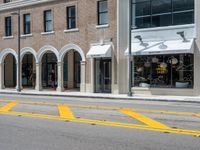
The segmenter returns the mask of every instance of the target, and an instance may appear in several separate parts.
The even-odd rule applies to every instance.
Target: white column
[[[57,86],[57,91],[60,92],[64,91],[63,84],[63,62],[58,62],[57,66],[58,68],[58,73]]]
[[[86,70],[85,72],[86,67],[84,66],[86,66],[86,62],[85,61],[81,61],[81,81],[80,88],[80,92],[84,92],[87,90],[85,89],[86,83],[86,78],[85,80],[86,74],[85,76]]]
[[[95,89],[94,91],[94,59],[92,57],[91,62],[91,81],[90,85],[91,89],[91,93],[94,93]]]
[[[5,88],[4,83],[4,63],[1,63],[0,66],[0,89],[4,89]]]
[[[41,63],[36,63],[36,84],[35,89],[38,91],[42,90],[42,86],[41,73]]]

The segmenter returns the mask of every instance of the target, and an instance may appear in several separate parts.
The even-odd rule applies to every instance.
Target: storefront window
[[[160,87],[167,88],[193,88],[193,55],[191,54],[182,54],[178,55],[169,55],[149,56],[135,56],[134,58],[135,62],[134,67],[134,86],[139,87],[149,87],[162,88]]]
[[[175,25],[191,24],[194,23],[194,0],[132,0],[132,16],[133,20],[132,21],[132,25],[136,28],[142,28],[157,27]]]

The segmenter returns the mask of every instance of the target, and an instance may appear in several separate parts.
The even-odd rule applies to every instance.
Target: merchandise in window
[[[193,55],[191,54],[181,54],[177,55],[169,55],[149,56],[134,56],[135,63],[134,64],[134,86],[138,87],[142,87],[169,88],[193,88],[193,75],[194,77],[193,66],[194,62],[193,61]]]

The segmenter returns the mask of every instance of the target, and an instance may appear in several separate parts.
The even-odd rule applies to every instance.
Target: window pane
[[[47,32],[52,31],[52,23],[51,22],[47,22],[46,25],[46,30]]]
[[[194,69],[193,60],[193,55],[187,54],[182,54],[178,55],[169,55],[149,56],[135,56],[134,73],[134,86],[145,87],[150,87],[161,88],[159,87],[168,88],[192,88],[193,86],[193,73]]]
[[[45,16],[46,21],[47,20],[51,20],[51,11],[46,11]]]
[[[11,25],[12,27],[11,21],[11,17],[6,17],[5,20],[5,36],[11,36],[12,34],[12,28]]]
[[[76,23],[75,19],[72,18],[67,21],[69,21],[68,26],[69,29],[76,28]]]
[[[186,24],[190,24],[194,23],[194,12],[184,12],[182,13],[177,13],[173,14],[173,24],[175,25]]]
[[[136,12],[136,16],[139,16],[150,15],[150,2],[144,2],[135,4],[136,5],[135,8]]]
[[[108,22],[108,14],[106,13],[101,13],[99,16],[99,24],[107,24]]]
[[[26,14],[25,17],[26,22],[30,22],[30,15],[28,14]]]
[[[68,10],[68,17],[75,17],[75,12],[76,14],[75,10],[75,7],[69,7]]]
[[[99,12],[104,12],[108,10],[107,5],[107,1],[99,1]]]
[[[167,26],[171,25],[172,23],[172,18],[171,14],[167,15],[163,15],[153,16],[152,19],[152,27]]]
[[[194,9],[194,0],[173,0],[173,9],[174,11],[178,11],[189,10]]]
[[[143,17],[141,18],[136,18],[136,28],[146,28],[151,27],[151,18],[149,17]]]
[[[163,13],[171,12],[172,11],[171,8],[171,0],[152,0],[152,14],[156,14]]]

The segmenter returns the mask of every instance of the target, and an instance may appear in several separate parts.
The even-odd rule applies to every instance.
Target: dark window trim
[[[10,16],[6,17],[5,18],[5,36],[12,36],[12,17]],[[11,20],[8,20],[9,19]],[[8,22],[9,21],[11,22]]]
[[[52,10],[48,9],[50,10],[45,10],[43,16],[44,14],[43,18],[44,16],[44,32],[51,32],[52,30],[53,29],[49,30],[46,30],[47,24],[47,23],[51,23],[52,25]],[[49,20],[46,19],[46,14],[49,12],[51,12],[51,19]]]
[[[31,32],[31,18],[30,13],[26,13],[28,14],[23,14],[23,33],[26,34],[30,34]],[[30,31],[28,32],[27,33],[26,28],[29,24]],[[30,15],[28,16],[30,16],[30,20],[28,21],[26,20],[26,16]]]
[[[99,7],[101,2],[103,2],[107,1],[108,2],[107,0],[100,0],[98,1],[97,2],[97,21],[98,25],[104,25],[109,23],[100,23],[100,15],[103,14],[107,14],[108,16],[108,8],[107,11],[104,11],[100,12]],[[108,21],[108,20],[107,19],[107,21]]]
[[[67,12],[66,11],[67,15],[67,29],[72,29],[76,28],[77,24],[76,23],[76,15],[77,17],[76,13],[76,6],[74,5],[72,6],[67,6],[66,10]],[[72,7],[73,8],[75,9],[75,16],[69,16],[69,11]],[[70,27],[70,21],[68,20],[75,20],[75,27]]]

